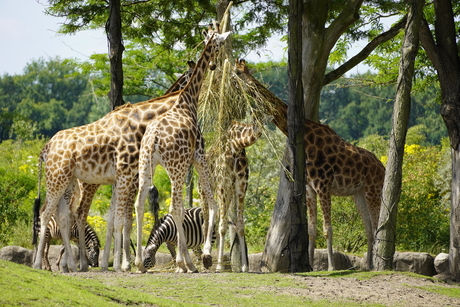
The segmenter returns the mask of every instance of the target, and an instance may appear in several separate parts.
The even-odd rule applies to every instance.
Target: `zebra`
[[[166,243],[168,249],[175,262],[176,254],[175,247],[177,244],[177,228],[170,214],[167,214],[161,218],[160,218],[152,230],[143,253],[143,262],[146,269],[154,268],[155,262],[155,256],[157,251],[161,244]],[[183,226],[188,248],[192,248],[195,254],[201,258],[202,252],[200,247],[205,241],[202,228],[203,222],[203,217],[201,213],[201,207],[185,208],[184,221]],[[215,239],[215,235],[213,235],[213,242]]]
[[[99,254],[100,250],[100,242],[98,237],[96,233],[90,225],[86,223],[85,230],[85,237],[86,253],[89,263],[93,267],[98,267]],[[61,235],[60,230],[54,216],[52,216],[47,228],[45,236],[45,245],[43,258],[44,268],[47,270],[51,271],[51,267],[49,262],[48,253],[51,239],[61,240]],[[79,234],[76,222],[71,227],[70,239],[78,244]],[[59,267],[61,259],[63,255],[64,251],[64,246],[62,246],[58,259],[56,263],[57,267]]]

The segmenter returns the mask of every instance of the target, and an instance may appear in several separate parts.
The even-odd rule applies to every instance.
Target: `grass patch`
[[[53,273],[41,270],[35,270],[26,266],[0,260],[0,287],[1,291],[0,300],[0,306],[112,306],[127,305],[150,306],[295,306],[303,305],[314,306],[358,306],[359,304],[345,300],[340,301],[320,300],[313,301],[306,296],[298,294],[299,290],[305,290],[307,286],[297,282],[293,275],[276,273],[270,274],[207,273],[191,274],[159,273],[145,274],[134,274],[109,272],[103,273],[98,269],[85,273],[69,274]]]

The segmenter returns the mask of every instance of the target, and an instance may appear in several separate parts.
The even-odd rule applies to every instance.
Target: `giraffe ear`
[[[231,31],[226,32],[221,34],[218,34],[220,39],[222,40],[226,40],[227,38],[231,33]]]

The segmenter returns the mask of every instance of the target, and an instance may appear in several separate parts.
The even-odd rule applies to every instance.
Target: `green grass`
[[[307,294],[308,285],[299,281],[298,276],[313,277],[369,279],[382,274],[406,274],[401,272],[363,272],[351,271],[317,272],[293,274],[269,273],[264,274],[248,273],[201,273],[195,274],[153,273],[145,274],[108,272],[103,273],[97,268],[87,273],[64,274],[32,269],[26,266],[0,260],[0,306],[115,306],[126,305],[149,306],[271,306],[361,306],[360,304],[349,299],[337,299],[311,300]],[[425,290],[456,298],[460,298],[460,287],[442,288],[442,282],[422,288]],[[412,277],[428,278],[413,274],[408,274]],[[370,303],[365,306],[382,306]]]
[[[331,302],[326,300],[322,301],[310,301],[307,297],[289,294],[301,287],[305,289],[305,285],[299,285],[289,274],[247,274],[227,273],[217,274],[213,273],[183,274],[168,273],[164,274],[121,274],[113,272],[102,274],[96,269],[89,274],[81,273],[71,275],[38,270],[25,266],[6,261],[0,260],[0,306],[113,306],[126,305],[149,306],[288,306],[306,305],[311,306],[359,306],[355,303],[344,301]]]

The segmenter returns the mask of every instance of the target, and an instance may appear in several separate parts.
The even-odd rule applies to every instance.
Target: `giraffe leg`
[[[171,179],[172,193],[172,198],[171,202],[170,213],[176,225],[177,231],[178,252],[176,256],[177,272],[184,272],[193,273],[197,272],[189,253],[186,240],[183,224],[184,216],[184,210],[182,196],[182,189],[184,182],[184,178],[179,178],[181,177],[174,179],[174,177],[169,174]],[[186,170],[183,173],[185,178],[187,168],[183,168]]]
[[[238,200],[237,205],[237,212],[236,231],[239,238],[240,245],[241,249],[241,265],[242,263],[241,270],[243,272],[248,272],[249,268],[248,263],[248,259],[246,247],[245,237],[244,222],[244,218],[243,214],[244,210],[244,201],[247,185],[242,182],[241,183],[237,182],[236,184],[237,190],[237,196]]]
[[[332,271],[335,270],[333,254],[333,231],[331,221],[331,198],[329,193],[322,191],[320,195],[320,201],[322,209],[323,215],[323,231],[326,238],[327,243],[328,265],[328,271]]]
[[[67,188],[63,196],[60,200],[58,204],[58,209],[56,214],[56,218],[58,225],[60,229],[62,240],[66,252],[64,255],[62,270],[63,272],[67,272],[69,270],[76,273],[76,267],[75,260],[71,251],[70,236],[71,221],[70,216],[70,208],[69,206],[72,195],[73,195],[76,183],[76,179],[73,179]]]
[[[208,221],[204,220],[204,231],[206,238],[203,250],[203,264],[206,269],[210,268],[212,265],[212,258],[211,254],[212,244],[212,239],[215,222],[217,207],[213,197],[212,187],[210,181],[210,173],[208,165],[206,161],[204,150],[200,149],[195,153],[194,162],[195,169],[196,169],[199,176],[199,180],[200,192],[203,201],[202,202],[203,211],[204,213],[208,212]]]
[[[95,184],[91,184],[85,183],[80,181],[80,188],[82,197],[79,205],[77,209],[77,216],[76,220],[77,228],[79,235],[78,244],[79,248],[80,260],[80,271],[84,272],[88,272],[88,264],[86,255],[85,228],[88,214],[91,204],[92,200],[99,186],[100,185]]]
[[[124,220],[125,211],[127,211],[126,205],[128,205],[127,201],[131,184],[130,176],[123,175],[119,175],[117,179],[116,200],[117,205],[115,207],[114,226],[113,230],[114,236],[114,258],[113,267],[116,272],[121,272],[122,270],[121,266],[122,252],[122,234],[124,226],[125,218]]]
[[[112,194],[111,203],[109,208],[109,212],[107,220],[107,226],[105,246],[101,263],[101,270],[103,271],[107,271],[108,269],[108,263],[110,254],[111,244],[114,226],[114,219],[116,207],[116,197],[115,199],[116,191],[116,184],[112,185]]]
[[[122,253],[123,251],[122,264],[122,271],[131,271],[131,266],[130,262],[131,258],[130,247],[130,237],[132,229],[132,222],[133,218],[132,217],[134,200],[136,195],[137,189],[137,179],[134,186],[134,184],[131,185],[127,205],[125,209],[124,217],[123,236],[123,246]]]
[[[372,222],[369,212],[364,193],[364,191],[360,191],[353,195],[354,201],[360,215],[364,224],[368,243],[367,259],[366,264],[366,268],[370,269],[372,265],[372,252],[374,237],[373,235]]]
[[[306,200],[308,211],[308,223],[309,245],[309,261],[312,269],[314,265],[314,251],[316,246],[317,228],[317,194],[311,186],[307,185],[306,192]]]
[[[223,263],[223,259],[225,242],[225,238],[228,228],[228,211],[230,204],[231,199],[229,193],[230,190],[227,184],[220,183],[217,193],[219,201],[219,208],[220,206],[219,215],[219,237],[218,258],[218,262],[216,268],[216,272],[221,272],[224,266]],[[223,178],[222,179],[223,181],[227,181]]]
[[[142,249],[142,227],[144,212],[144,206],[152,179],[154,175],[155,169],[158,164],[159,158],[156,153],[154,154],[149,151],[153,148],[154,136],[150,135],[151,128],[148,128],[142,141],[139,157],[139,164],[138,183],[139,185],[137,198],[134,205],[136,214],[137,224],[137,233],[136,231],[137,243],[135,263],[138,272],[145,273],[146,271],[142,257],[143,254]]]

